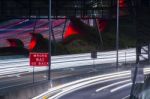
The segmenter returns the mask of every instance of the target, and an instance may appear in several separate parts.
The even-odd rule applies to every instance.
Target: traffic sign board
[[[49,57],[48,53],[30,53],[30,66],[48,66],[49,61]]]

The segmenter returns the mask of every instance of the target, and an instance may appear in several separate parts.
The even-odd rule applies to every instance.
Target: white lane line
[[[107,88],[112,87],[119,84],[126,83],[131,81],[131,79],[127,79],[129,80],[125,80],[118,82],[112,83],[112,84],[102,87],[96,90],[96,92],[98,92]]]
[[[127,84],[117,87],[109,91],[112,93],[116,91],[120,90],[124,88],[132,85],[132,83],[127,83]]]
[[[128,99],[129,96],[130,98],[130,95],[128,95],[122,98],[123,99]]]

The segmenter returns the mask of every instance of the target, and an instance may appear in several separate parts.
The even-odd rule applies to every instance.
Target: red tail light
[[[64,35],[64,39],[66,39],[71,36],[79,34],[79,31],[77,30],[76,29],[72,24],[73,23],[70,23]]]
[[[35,38],[32,38],[30,44],[29,43],[29,48],[30,52],[33,48],[35,48],[37,42]]]

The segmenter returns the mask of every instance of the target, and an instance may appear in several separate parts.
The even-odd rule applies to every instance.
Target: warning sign
[[[48,66],[48,63],[49,57],[48,53],[30,53],[30,66]]]

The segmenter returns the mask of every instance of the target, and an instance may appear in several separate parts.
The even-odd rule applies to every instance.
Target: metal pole
[[[35,79],[35,77],[34,73],[35,75],[34,70],[34,65],[33,68],[33,84],[35,81],[34,77]]]
[[[62,42],[64,39],[64,34],[67,22],[67,19],[65,19],[65,21],[62,34]]]
[[[148,42],[148,62],[150,62],[150,44]]]
[[[49,21],[48,19],[49,23],[49,62],[48,75],[48,80],[52,81],[51,80],[51,27],[52,29],[51,24],[52,26],[51,21],[51,0],[49,0]]]
[[[36,16],[34,27],[33,26],[33,31],[31,32],[35,33],[36,26],[37,22],[37,18]],[[33,65],[33,84],[35,81],[35,69]]]
[[[125,52],[125,66],[126,64],[126,50]]]
[[[103,48],[103,40],[101,32],[99,28],[99,26],[98,19],[95,19],[96,23],[96,25],[99,35],[100,40],[101,48]]]
[[[119,42],[119,9],[120,11],[119,6],[119,0],[117,0],[117,20],[116,33],[116,68],[118,68],[118,56]]]
[[[134,66],[136,66],[135,69],[133,76],[132,85],[130,94],[130,98],[128,99],[133,99],[133,93],[135,88],[137,75],[138,69],[138,67],[139,63],[138,63]]]

